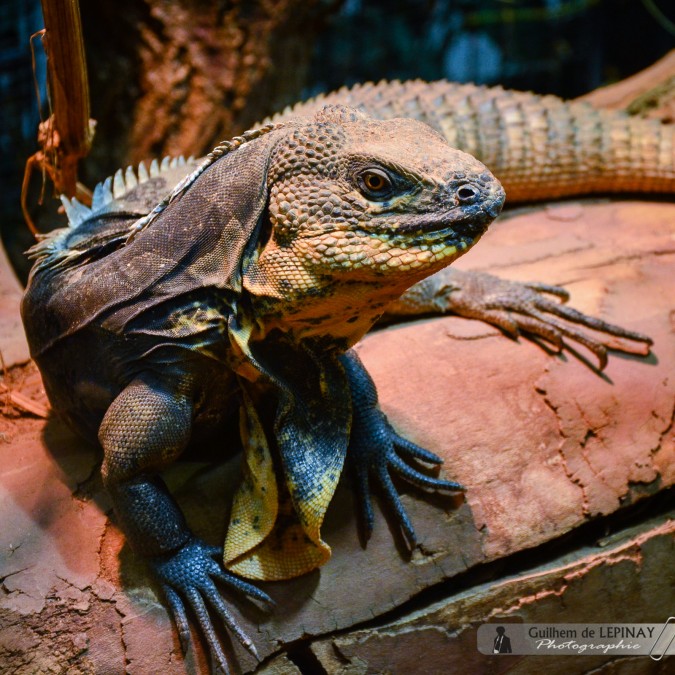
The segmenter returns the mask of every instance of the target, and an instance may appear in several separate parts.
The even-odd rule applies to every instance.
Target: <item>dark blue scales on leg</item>
[[[373,483],[380,488],[385,500],[394,513],[410,547],[414,547],[417,541],[414,529],[392,480],[392,473],[417,487],[455,491],[463,491],[464,487],[456,482],[427,476],[414,467],[411,461],[419,460],[437,466],[443,461],[440,457],[402,437],[395,431],[385,415],[378,407],[378,396],[374,382],[354,350],[349,350],[340,358],[349,379],[352,402],[352,424],[347,461],[353,472],[362,515],[366,538],[370,538],[374,525],[374,516],[371,487]]]

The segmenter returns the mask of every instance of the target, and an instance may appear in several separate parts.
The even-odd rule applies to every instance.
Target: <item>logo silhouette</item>
[[[494,640],[493,653],[512,653],[511,642],[510,638],[505,634],[505,628],[501,626],[496,628],[497,636]]]

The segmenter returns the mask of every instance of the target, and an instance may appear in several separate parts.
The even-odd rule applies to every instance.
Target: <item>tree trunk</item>
[[[190,0],[167,2],[160,0],[120,0],[114,3],[81,3],[92,99],[92,116],[99,121],[89,171],[96,179],[125,165],[170,154],[200,155],[207,152],[219,141],[246,129],[255,121],[299,98],[312,48],[324,18],[341,5],[340,0],[262,0],[207,3]]]

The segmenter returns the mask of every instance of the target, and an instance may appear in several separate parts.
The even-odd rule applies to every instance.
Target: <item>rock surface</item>
[[[564,284],[572,292],[571,306],[653,336],[655,344],[649,357],[613,353],[603,374],[593,371],[593,356],[569,351],[557,356],[528,340],[513,341],[481,323],[450,317],[419,320],[382,329],[366,338],[358,349],[379,387],[382,407],[401,434],[445,457],[443,473],[467,486],[466,498],[426,494],[401,486],[421,544],[408,556],[391,524],[377,508],[375,532],[364,549],[357,535],[353,499],[346,483],[340,487],[328,514],[323,536],[333,547],[333,557],[322,570],[293,581],[263,585],[278,604],[271,616],[242,603],[236,605],[266,664],[260,672],[370,672],[431,673],[417,658],[421,649],[447,659],[465,658],[468,672],[502,672],[476,651],[472,628],[457,632],[460,626],[494,616],[528,617],[522,606],[551,617],[556,604],[570,608],[560,622],[581,619],[574,607],[584,608],[584,620],[619,621],[620,598],[675,606],[675,586],[661,583],[646,567],[664,565],[663,541],[673,541],[668,518],[643,527],[619,552],[594,563],[580,532],[598,516],[610,520],[631,504],[645,499],[644,519],[675,479],[675,443],[672,424],[675,398],[672,281],[675,276],[675,204],[636,201],[584,202],[525,210],[495,223],[485,239],[458,264],[513,278]],[[16,673],[207,673],[199,646],[184,659],[157,591],[110,518],[110,505],[98,477],[98,456],[54,419],[45,421],[19,413],[7,403],[0,418],[0,481],[4,521],[0,534],[0,671]],[[166,479],[198,532],[215,543],[222,541],[230,495],[237,480],[237,457],[223,463],[181,462],[167,471]],[[587,598],[576,606],[559,586],[566,573],[531,572],[548,544],[565,535],[571,543],[569,591]],[[9,386],[39,401],[36,373],[30,366],[8,372]],[[399,628],[328,637],[335,631],[390,619],[393,612],[420,642]],[[425,608],[423,621],[410,607],[431,593],[444,607]],[[612,602],[605,602],[607,585],[624,568],[626,574],[613,580],[621,590]],[[549,665],[527,665],[532,657],[520,658],[515,672],[533,672]],[[247,673],[257,665],[237,650],[238,668]],[[460,606],[476,606],[468,620],[457,611]],[[376,665],[383,653],[392,667]],[[544,588],[544,603],[531,601]],[[359,670],[362,661],[373,667]]]
[[[550,624],[601,623],[596,605],[600,597],[603,603],[602,617],[614,623],[656,623],[663,622],[672,606],[672,589],[675,584],[675,569],[671,563],[675,554],[675,511],[668,517],[652,521],[574,551],[551,562],[493,582],[479,585],[410,613],[402,619],[373,628],[314,642],[311,649],[325,671],[334,675],[359,675],[367,673],[423,673],[427,675],[445,675],[449,672],[474,673],[507,673],[522,675],[552,674],[569,675],[600,671],[603,667],[612,666],[622,673],[671,672],[672,663],[650,661],[648,657],[617,658],[615,653],[554,658],[550,654],[485,656],[476,649],[479,626],[486,623],[505,626],[521,623]],[[509,629],[515,640],[516,630]]]
[[[22,290],[11,268],[4,250],[0,245],[0,352],[5,369],[13,366],[27,362],[29,358],[28,347],[21,323],[19,312]]]

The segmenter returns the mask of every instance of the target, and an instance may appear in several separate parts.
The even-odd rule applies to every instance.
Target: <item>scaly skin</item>
[[[32,251],[36,259],[21,309],[32,354],[41,371],[52,407],[85,436],[99,441],[103,449],[102,479],[113,500],[117,520],[134,550],[145,558],[163,589],[184,645],[189,638],[189,617],[197,620],[214,662],[227,671],[227,662],[206,606],[256,655],[254,643],[242,632],[219,593],[216,582],[266,603],[270,598],[238,577],[272,580],[296,576],[323,564],[331,554],[319,531],[348,451],[365,499],[369,480],[380,482],[409,539],[415,536],[389,477],[390,468],[414,483],[457,491],[461,486],[449,481],[429,480],[405,463],[411,457],[437,463],[438,457],[397,437],[377,406],[373,383],[349,349],[403,290],[448,265],[477,241],[500,210],[505,196],[500,185],[478,160],[450,147],[438,133],[414,120],[377,121],[349,108],[333,107],[309,119],[271,125],[219,146],[202,165],[185,167],[172,191],[165,173],[114,180],[114,196],[105,186],[96,190],[94,212],[67,201],[75,227],[54,233]],[[218,552],[196,538],[157,472],[181,456],[195,433],[218,432],[238,405],[244,454],[243,485],[235,497],[224,553],[225,570],[214,557]],[[147,195],[171,193],[153,209]]]
[[[482,165],[460,152],[454,159],[434,150],[441,136],[420,125],[414,138],[401,120],[391,120],[382,137],[350,139],[344,158],[332,159],[334,144],[344,145],[344,138],[329,138],[321,144],[296,132],[293,139],[299,148],[312,147],[313,156],[278,152],[270,174],[272,181],[269,212],[276,228],[264,251],[244,275],[244,286],[253,297],[254,313],[266,333],[278,327],[293,334],[293,340],[328,337],[333,340],[342,339],[346,347],[353,345],[383,313],[386,306],[412,284],[447,265],[449,260],[464,252],[480,235],[483,224],[474,204],[489,198],[494,180]],[[393,182],[390,192],[368,198],[349,175],[379,164],[385,164]],[[490,204],[481,206],[487,219],[495,218],[501,206],[501,187]],[[412,165],[400,165],[399,137],[406,137],[406,158]],[[448,241],[447,226],[465,236]],[[293,204],[302,202],[311,219]],[[442,227],[436,214],[440,208],[444,214]],[[424,166],[424,172],[412,168]]]
[[[309,115],[327,104],[342,104],[359,108],[376,118],[409,117],[425,122],[443,134],[451,145],[471,154],[487,165],[505,188],[508,203],[548,199],[571,195],[601,192],[642,192],[675,193],[675,127],[613,111],[599,110],[584,102],[568,102],[555,97],[444,81],[428,82],[416,81],[371,83],[345,88],[296,105],[272,119],[279,120],[300,115]]]

